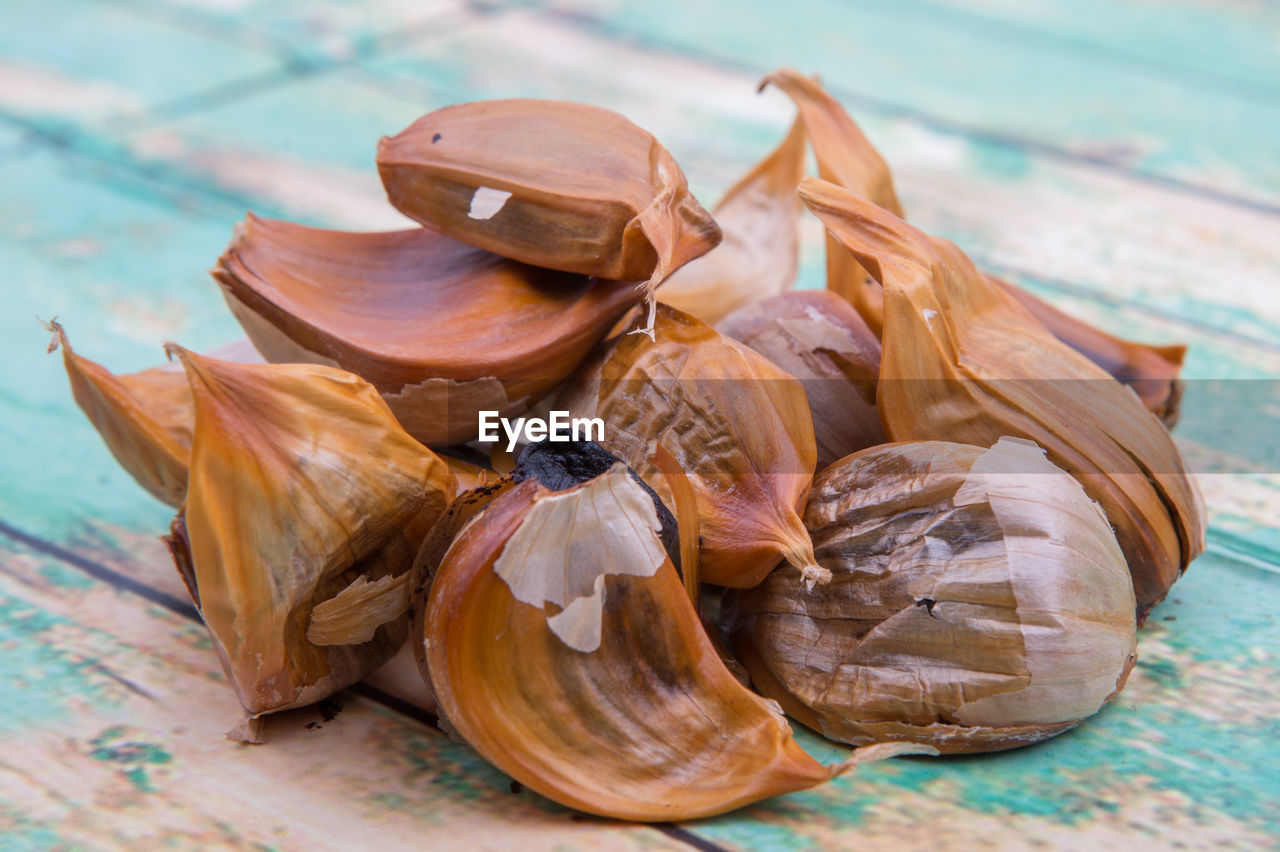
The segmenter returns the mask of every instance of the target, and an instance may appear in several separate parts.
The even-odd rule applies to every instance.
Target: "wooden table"
[[[1256,847],[1276,843],[1280,822],[1280,531],[1280,393],[1280,7],[1256,2],[1105,0],[951,0],[739,2],[358,0],[38,0],[0,8],[0,364],[0,846],[6,849],[101,848],[828,849]],[[334,703],[273,718],[266,747],[236,746],[221,736],[239,712],[207,638],[157,541],[171,514],[121,473],[70,398],[61,366],[32,315],[59,315],[80,352],[122,372],[158,363],[165,338],[202,350],[240,335],[206,273],[245,211],[368,230],[403,221],[385,203],[374,167],[375,142],[430,109],[458,100],[515,95],[581,99],[621,110],[665,141],[708,204],[785,131],[792,108],[779,93],[754,94],[761,74],[783,63],[821,73],[890,160],[912,220],[961,244],[978,262],[1104,327],[1132,337],[1191,343],[1180,443],[1198,471],[1211,512],[1210,546],[1141,633],[1140,662],[1123,695],[1087,726],[1039,747],[982,758],[890,760],[818,789],[683,826],[635,826],[577,816],[526,791],[436,731],[384,681],[345,692]],[[821,229],[809,220],[801,285],[822,286]],[[839,751],[805,734],[804,743],[828,760]]]

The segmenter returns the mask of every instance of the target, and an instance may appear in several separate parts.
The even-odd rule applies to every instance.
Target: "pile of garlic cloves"
[[[814,80],[786,68],[765,78],[795,102],[798,116],[785,137],[708,212],[692,196],[678,164],[653,136],[616,113],[582,104],[529,100],[484,101],[438,109],[378,146],[377,165],[391,203],[421,226],[387,233],[346,233],[247,216],[212,274],[248,339],[207,355],[167,343],[168,364],[119,377],[74,351],[61,324],[50,322],[76,400],[119,462],[149,493],[178,510],[165,541],[244,711],[233,738],[258,742],[268,714],[316,702],[364,678],[406,647],[416,660],[442,728],[530,789],[581,811],[633,820],[695,819],[822,783],[865,762],[899,755],[992,751],[1035,743],[1078,725],[1119,694],[1137,656],[1137,628],[1205,545],[1205,507],[1168,431],[1177,420],[1183,347],[1142,345],[1113,337],[978,269],[958,247],[907,224],[886,163],[835,99]],[[532,418],[555,411],[598,427],[588,438],[528,442],[514,459],[477,442],[481,417]],[[813,214],[827,227],[827,290],[794,292],[801,216]],[[788,717],[853,750],[837,765],[822,765],[797,744]],[[804,176],[811,149],[819,177]]]

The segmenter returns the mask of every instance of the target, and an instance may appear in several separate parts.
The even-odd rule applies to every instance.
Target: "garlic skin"
[[[415,595],[415,636],[446,725],[492,763],[524,785],[564,805],[604,816],[645,822],[712,816],[776,794],[812,787],[850,768],[862,755],[827,768],[801,750],[776,706],[746,689],[726,669],[703,630],[659,535],[660,523],[650,494],[620,464],[583,482],[556,490],[531,477],[490,498],[457,533],[426,588]]]
[[[800,517],[816,461],[814,433],[804,389],[799,381],[761,356],[692,317],[660,302],[656,314],[657,341],[626,333],[604,344],[561,390],[557,403],[575,416],[600,417],[605,423],[603,446],[631,466],[671,506],[675,501],[654,455],[661,446],[684,471],[695,493],[700,521],[699,575],[704,582],[741,588],[756,584],[783,559],[803,569],[811,582],[821,582],[825,572],[813,562],[811,544]]]
[[[775,85],[795,102],[813,148],[820,178],[838,185],[857,196],[901,216],[903,212],[887,163],[836,99],[823,89],[817,81],[789,68],[781,68],[766,76],[760,86]],[[854,306],[877,336],[881,333],[880,305],[881,297],[880,288],[859,262],[828,234],[826,247],[827,289],[843,297]]]
[[[166,541],[244,708],[250,717],[315,702],[361,679],[391,657],[406,637],[409,570],[422,539],[455,493],[455,482],[444,463],[401,428],[372,386],[348,372],[312,365],[243,365],[206,358],[171,345],[186,370],[196,411],[186,500]]]
[[[1178,378],[1187,347],[1180,344],[1157,346],[1138,343],[1113,336],[1065,313],[1015,285],[986,273],[985,280],[1001,289],[1020,303],[1057,338],[1085,356],[1124,384],[1132,388],[1147,409],[1153,413],[1171,430],[1179,419],[1183,382]]]
[[[270,361],[324,364],[352,371],[376,387],[407,431],[426,444],[441,446],[475,439],[479,410],[497,410],[503,416],[517,416],[566,378],[615,321],[644,297],[631,282],[596,280],[576,274],[541,269],[500,257],[423,228],[383,233],[355,233],[313,228],[249,215],[238,229],[213,274],[245,332]]]
[[[746,345],[803,382],[815,430],[818,470],[846,455],[887,441],[874,402],[881,358],[881,342],[847,301],[831,291],[796,291],[752,304],[727,315],[716,329]]]
[[[723,238],[719,227],[688,190],[687,180],[671,155],[653,136],[618,113],[590,105],[551,100],[511,99],[467,103],[445,107],[423,116],[398,135],[381,139],[376,160],[390,202],[407,216],[457,240],[532,265],[605,278],[645,282],[652,329],[653,289],[680,266],[714,248]]]
[[[804,174],[806,147],[802,120],[797,118],[781,144],[730,188],[712,211],[724,235],[723,242],[707,254],[683,266],[664,282],[658,296],[661,301],[714,326],[726,315],[745,306],[790,290],[797,273],[799,246],[799,218],[803,208],[794,192]]]
[[[192,397],[185,373],[179,364],[169,363],[131,374],[115,375],[99,364],[75,353],[62,326],[54,320],[46,326],[54,335],[48,351],[61,348],[73,396],[121,467],[154,497],[176,508],[185,498],[194,416]],[[212,353],[213,357],[245,363],[262,363],[262,358],[246,339],[229,344]]]
[[[769,75],[762,85],[774,84],[794,100],[805,124],[817,160],[820,177],[843,188],[852,195],[872,203],[901,218],[905,218],[888,165],[837,100],[815,81],[785,67]],[[1063,342],[1080,352],[1139,394],[1145,406],[1171,427],[1176,423],[1182,386],[1177,378],[1185,346],[1152,346],[1117,338],[1060,311],[1016,286],[987,274],[988,282],[1005,290]],[[878,338],[883,332],[884,292],[875,278],[829,234],[827,240],[827,288],[849,300]]]
[[[1124,558],[1105,516],[1073,478],[1047,461],[1043,450],[1027,440],[1004,437],[989,449],[942,442],[892,443],[853,454],[818,474],[805,517],[820,563],[833,574],[829,584],[810,592],[793,569],[783,566],[757,588],[730,594],[734,645],[757,686],[799,720],[828,737],[856,745],[893,740],[932,744],[944,753],[992,751],[1025,745],[1062,733],[1096,712],[1120,690],[1137,656],[1133,590]]]
[[[884,327],[877,403],[886,433],[891,440],[950,440],[985,446],[1006,435],[1030,439],[1046,449],[1051,461],[1074,476],[1107,513],[1131,569],[1140,623],[1205,546],[1206,515],[1199,489],[1166,428],[1131,391],[1096,364],[1052,335],[1024,306],[982,275],[955,244],[931,237],[886,211],[826,182],[806,178],[799,191],[803,201],[827,226],[830,233],[879,279],[884,291]]]

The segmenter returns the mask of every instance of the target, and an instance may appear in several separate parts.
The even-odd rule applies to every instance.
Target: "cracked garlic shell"
[[[166,541],[246,712],[252,716],[315,702],[359,680],[391,657],[407,636],[408,574],[420,543],[454,494],[455,482],[443,461],[404,432],[373,387],[351,373],[315,365],[243,365],[202,357],[172,346],[185,367],[196,411],[186,499]]]
[[[892,740],[926,743],[951,754],[1006,749],[1043,740],[1079,724],[1120,691],[1136,657],[1136,632],[1133,590],[1124,558],[1105,516],[1070,475],[1053,466],[1034,443],[1006,436],[989,449],[943,442],[894,443],[853,454],[818,474],[805,517],[819,561],[833,575],[829,583],[810,592],[795,570],[784,565],[755,589],[735,593],[727,603],[735,648],[759,689],[778,700],[790,715],[830,738],[857,745]]]
[[[777,706],[744,688],[725,667],[701,625],[665,546],[655,498],[619,460],[602,473],[584,477],[531,475],[518,484],[480,490],[448,527],[464,524],[443,555],[438,542],[427,546],[430,576],[414,599],[415,639],[446,726],[497,767],[530,788],[562,804],[603,816],[648,821],[705,817],[781,793],[813,787],[849,769],[859,755],[828,768],[800,749]]]

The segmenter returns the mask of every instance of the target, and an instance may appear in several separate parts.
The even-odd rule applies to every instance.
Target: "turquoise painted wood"
[[[564,0],[542,3],[49,0],[0,8],[0,350],[8,367],[0,377],[0,810],[0,847],[317,848],[332,844],[497,849],[513,837],[532,848],[685,848],[693,841],[732,849],[971,848],[977,845],[1257,847],[1277,844],[1280,777],[1273,759],[1280,706],[1280,446],[1280,179],[1274,145],[1280,134],[1280,17],[1266,4],[917,0],[908,3],[674,4]],[[79,352],[122,372],[158,363],[164,339],[203,349],[240,335],[206,273],[245,211],[372,230],[404,221],[386,205],[372,164],[375,142],[427,110],[458,100],[516,95],[587,100],[621,110],[663,138],[708,204],[783,133],[792,113],[783,96],[753,91],[759,74],[782,62],[823,73],[892,163],[912,221],[956,241],[981,262],[1099,325],[1132,337],[1189,342],[1187,407],[1177,436],[1201,477],[1211,516],[1210,547],[1143,631],[1137,672],[1117,703],[1077,732],[1020,753],[946,761],[908,759],[867,767],[859,776],[674,831],[581,820],[527,792],[513,795],[505,778],[379,693],[345,694],[336,720],[303,710],[273,721],[271,745],[245,750],[222,740],[236,705],[157,539],[171,515],[119,470],[73,403],[36,317],[60,316]],[[821,228],[808,222],[801,284],[822,286]],[[826,760],[839,751],[806,734],[803,743]]]

